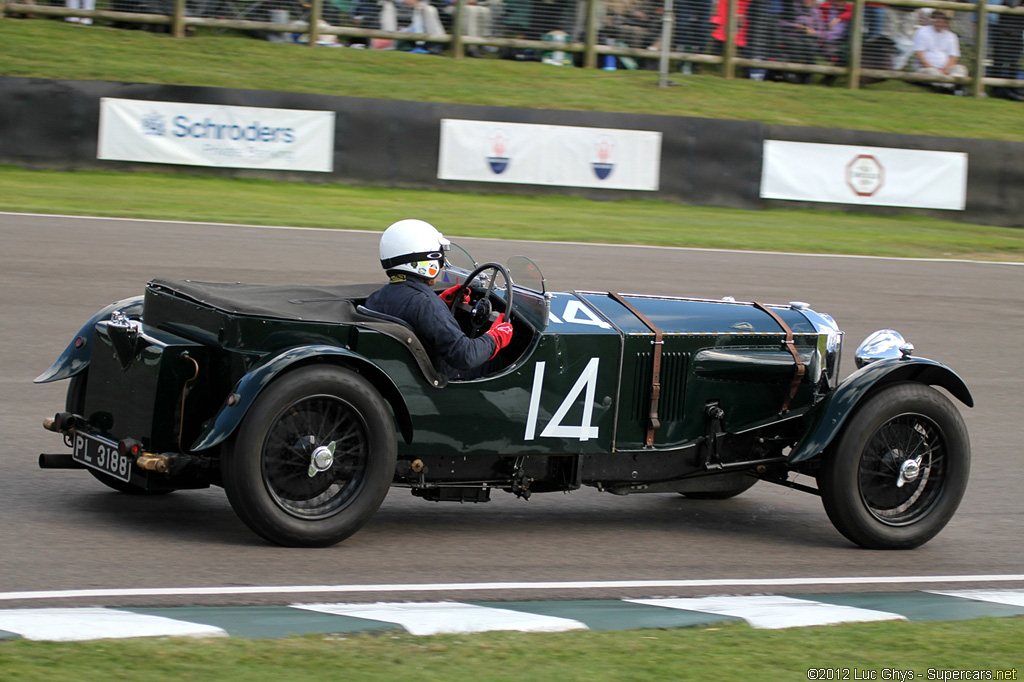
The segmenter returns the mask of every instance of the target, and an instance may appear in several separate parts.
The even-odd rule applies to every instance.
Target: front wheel
[[[833,450],[827,454],[818,477],[818,484],[826,512],[837,529],[852,542],[871,549],[907,549],[922,545],[942,530],[954,514],[965,491],[970,469],[970,447],[966,428],[958,411],[946,397],[930,386],[914,383],[901,383],[884,388],[867,400],[851,418]]]
[[[391,410],[368,380],[351,370],[327,365],[298,368],[273,381],[257,398],[222,457],[223,484],[233,509],[252,530],[271,542],[286,546],[329,546],[349,537],[365,524],[381,504],[394,477],[397,443]]]

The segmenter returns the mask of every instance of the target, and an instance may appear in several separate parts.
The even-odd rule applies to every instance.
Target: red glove
[[[445,290],[439,294],[439,298],[447,304],[451,306],[455,293],[462,287],[461,283],[456,285]],[[465,288],[465,293],[462,300],[462,303],[469,305],[470,301],[470,292],[468,288]]]
[[[494,358],[500,350],[509,344],[513,335],[513,329],[512,324],[504,321],[504,315],[500,313],[486,333],[494,339],[495,343],[495,350],[490,359]]]

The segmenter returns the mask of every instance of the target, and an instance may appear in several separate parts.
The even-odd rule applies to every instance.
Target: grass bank
[[[886,81],[853,92],[844,88],[724,79],[717,75],[673,76],[676,87],[658,88],[656,71],[615,71],[589,70],[493,59],[456,59],[418,54],[277,44],[235,34],[201,32],[182,40],[167,35],[37,19],[0,20],[0,75],[63,79],[161,83],[501,106],[642,113],[760,121],[773,124],[831,127],[914,134],[1024,141],[1020,104],[1011,101],[942,96],[906,82]]]
[[[194,680],[218,680],[222,682],[318,682],[325,679],[449,681],[572,681],[741,680],[778,681],[857,679],[905,679],[893,676],[893,669],[918,673],[917,679],[952,679],[946,671],[983,671],[992,677],[958,677],[954,679],[1021,679],[1024,663],[1019,645],[1024,629],[1020,618],[943,623],[890,622],[758,632],[740,623],[700,629],[545,634],[499,633],[421,637],[406,635],[315,636],[280,640],[199,640],[171,639],[100,641],[80,643],[0,642],[0,667],[7,682],[50,682],[64,679],[79,682]],[[832,669],[816,675],[808,669]],[[1015,675],[996,676],[1001,671],[1013,671]]]

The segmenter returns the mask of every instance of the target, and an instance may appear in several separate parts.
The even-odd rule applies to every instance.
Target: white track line
[[[0,592],[0,601],[42,600],[78,598],[237,595],[276,594],[386,593],[393,592],[423,593],[428,592],[484,592],[526,590],[532,591],[571,590],[670,589],[744,587],[765,588],[830,585],[855,586],[888,584],[904,588],[914,585],[948,583],[1024,582],[1024,574],[995,574],[989,575],[884,576],[726,579],[581,581],[390,584],[188,587],[84,589]]]
[[[0,630],[14,633],[31,640],[50,641],[81,641],[99,639],[164,636],[224,637],[228,635],[223,629],[213,626],[105,608],[0,610]]]
[[[1024,266],[1024,262],[1012,261],[984,261],[965,259],[894,257],[846,254],[812,253],[705,248],[602,243],[590,242],[522,240],[487,237],[474,237],[466,235],[455,235],[462,238],[486,241],[512,242],[528,244],[550,244],[583,247],[588,246],[613,248],[650,249],[705,253],[729,253],[820,258],[833,258],[934,263],[962,263],[984,265],[1001,265]],[[143,223],[174,224],[201,226],[234,227],[274,230],[294,230],[298,231],[323,230],[341,233],[378,234],[382,231],[316,227],[277,226],[208,222],[177,221],[173,220],[136,218],[25,213],[15,212],[0,212],[0,216],[37,217],[69,219],[116,221]]]
[[[930,593],[935,594],[982,601],[1013,606],[1024,607],[1024,590],[957,590],[953,591],[929,591]]]
[[[711,597],[671,599],[629,599],[624,601],[639,604],[737,617],[744,619],[754,628],[773,629],[826,625],[855,622],[869,622],[907,619],[903,616],[893,613],[848,606],[829,604],[783,596],[755,595],[751,596]]]
[[[483,632],[498,630],[512,630],[526,632],[557,632],[588,629],[584,624],[571,619],[476,605],[445,602],[423,602],[417,603],[329,604],[292,604],[292,608],[398,624],[414,635],[455,634]]]

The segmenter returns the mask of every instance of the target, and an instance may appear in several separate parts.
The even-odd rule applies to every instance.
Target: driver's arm
[[[498,338],[487,333],[471,340],[462,330],[443,301],[435,295],[425,296],[416,313],[419,318],[414,326],[423,337],[423,341],[428,344],[453,368],[465,370],[479,367],[496,354]]]

